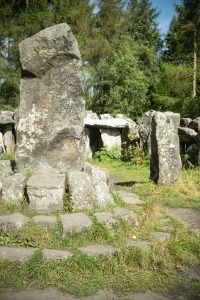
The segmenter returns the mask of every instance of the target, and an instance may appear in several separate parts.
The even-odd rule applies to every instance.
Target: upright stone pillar
[[[22,69],[22,77],[20,85],[20,95],[19,118],[17,129],[17,140],[16,161],[18,170],[28,169],[35,170],[44,167],[53,167],[62,171],[70,168],[81,169],[83,165],[84,157],[84,142],[83,138],[84,124],[84,106],[82,76],[82,62],[77,42],[68,25],[63,23],[43,30],[31,37],[23,41],[19,44],[20,58]]]
[[[163,113],[161,112],[155,112],[154,116],[152,120],[151,129],[151,156],[150,173],[150,177],[155,183],[166,184],[173,184],[179,177],[180,172],[182,167],[179,146],[178,128],[180,125],[180,115],[176,113],[168,112]]]

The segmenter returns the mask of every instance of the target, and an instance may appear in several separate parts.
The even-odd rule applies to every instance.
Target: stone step
[[[145,251],[149,251],[151,247],[151,243],[147,241],[139,240],[125,240],[125,242],[124,242],[127,247],[136,248],[137,248],[141,249]]]
[[[18,261],[23,263],[30,259],[38,250],[38,248],[34,248],[10,247],[0,247],[0,258],[1,260]],[[43,258],[46,260],[55,260],[59,259],[59,260],[63,259],[67,259],[71,257],[72,255],[72,253],[68,251],[63,250],[49,249],[43,249],[42,252]]]
[[[119,191],[117,191],[117,192],[122,199],[126,204],[136,205],[140,205],[143,204],[143,203],[136,194],[128,192],[121,190]]]
[[[29,219],[29,218],[20,213],[15,213],[13,214],[0,216],[0,229],[5,231],[12,230],[16,232],[18,232],[24,225],[28,223]]]
[[[112,255],[116,253],[116,252],[120,250],[110,245],[90,245],[92,246],[88,246],[79,248],[79,252],[80,251],[85,254],[89,256],[96,256],[94,257],[103,256]]]

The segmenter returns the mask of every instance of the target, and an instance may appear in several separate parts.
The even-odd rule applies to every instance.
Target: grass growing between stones
[[[0,261],[0,289],[13,287],[18,288],[54,286],[66,292],[81,295],[86,295],[94,293],[99,289],[110,288],[121,292],[136,291],[143,291],[150,289],[157,291],[162,291],[174,287],[178,284],[184,285],[200,289],[200,282],[182,278],[179,273],[188,266],[199,262],[200,254],[200,234],[190,230],[182,223],[169,215],[165,210],[165,206],[178,207],[191,207],[200,209],[200,188],[199,184],[200,169],[183,170],[179,181],[173,186],[157,186],[149,181],[149,168],[145,166],[137,166],[115,160],[104,159],[101,163],[95,159],[95,164],[108,170],[120,189],[137,193],[144,202],[142,206],[132,206],[124,203],[118,194],[114,194],[114,201],[118,207],[127,208],[138,214],[140,224],[137,228],[121,220],[119,228],[109,229],[97,222],[92,212],[87,212],[93,222],[91,230],[86,233],[63,238],[60,218],[57,212],[57,224],[53,230],[48,230],[30,221],[18,234],[0,232],[0,245],[11,246],[34,247],[39,248],[38,252],[27,262],[23,264],[5,261]],[[150,252],[139,249],[128,248],[123,245],[125,239],[139,239],[149,241],[152,231],[160,231],[171,232],[171,239],[161,242],[152,242]],[[120,251],[111,257],[93,258],[82,254],[77,248],[96,244],[108,244],[118,247]],[[45,261],[40,253],[42,248],[53,248],[70,250],[74,254],[71,258],[61,261]],[[108,209],[112,211],[112,206]],[[171,230],[169,225],[173,226]]]
[[[91,162],[109,171],[112,176],[114,181],[117,183],[117,188],[136,193],[139,195],[141,200],[146,201],[151,201],[158,204],[166,206],[173,207],[194,208],[200,210],[200,168],[186,169],[188,170],[182,169],[181,175],[179,179],[175,184],[171,186],[157,185],[153,183],[149,180],[150,173],[149,166],[145,165],[137,165],[131,164],[127,162],[123,162],[118,160],[113,160],[108,158],[104,158],[104,160],[100,161],[96,159]]]
[[[131,249],[123,248],[115,255],[111,257],[97,258],[92,258],[82,254],[76,250],[73,256],[67,260],[63,261],[44,261],[40,252],[36,253],[29,261],[22,265],[18,263],[3,261],[0,262],[0,278],[1,288],[12,287],[20,288],[37,286],[42,287],[52,285],[69,293],[80,295],[85,295],[95,293],[98,289],[107,288],[112,288],[121,292],[132,291],[145,291],[146,289],[159,290],[163,291],[167,288],[172,287],[182,280],[177,275],[175,271],[181,271],[185,265],[197,262],[200,253],[199,250],[200,237],[184,228],[181,225],[176,232],[174,239],[160,243],[154,243],[150,252],[145,252],[138,249]],[[199,283],[195,281],[196,287],[200,287]],[[185,284],[193,284],[190,282],[185,282]]]

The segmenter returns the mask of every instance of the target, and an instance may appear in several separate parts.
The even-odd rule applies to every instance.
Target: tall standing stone
[[[151,164],[150,169],[151,173],[150,177],[154,182],[164,184],[173,184],[179,177],[182,165],[180,156],[179,145],[178,128],[180,125],[180,115],[176,113],[168,112],[163,113],[161,112],[156,112],[152,120],[151,129]]]
[[[42,166],[50,166],[64,171],[70,168],[81,169],[83,165],[84,155],[84,142],[83,138],[84,122],[84,106],[82,76],[82,62],[77,42],[69,26],[63,23],[43,30],[29,38],[23,41],[19,44],[20,58],[22,69],[22,77],[20,85],[20,95],[19,118],[17,129],[17,141],[16,160],[18,170],[29,169],[33,170],[38,169]]]

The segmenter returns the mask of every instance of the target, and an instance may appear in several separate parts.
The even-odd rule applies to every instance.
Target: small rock
[[[73,213],[69,214],[61,215],[61,220],[63,228],[63,237],[69,236],[70,235],[82,233],[90,230],[92,226],[92,222],[88,216],[86,214],[82,213]]]
[[[118,207],[117,207],[113,209],[114,216],[118,219],[122,219],[123,221],[131,223],[135,225],[136,226],[140,225],[139,224],[137,215],[135,214],[131,211],[130,210]]]
[[[39,249],[35,248],[26,248],[8,247],[0,247],[0,259],[3,260],[16,261],[25,262]]]
[[[118,191],[118,193],[123,200],[126,204],[138,205],[142,204],[142,202],[137,195],[133,193],[129,193],[124,191]]]
[[[88,246],[79,248],[80,251],[85,254],[89,256],[102,256],[111,255],[115,254],[118,250],[118,249],[112,246],[108,245],[91,245],[93,246]]]
[[[118,225],[118,221],[117,220],[112,213],[108,212],[98,212],[100,213],[95,213],[94,215],[96,218],[98,222],[103,223],[106,227],[110,228],[114,227]]]
[[[24,193],[27,179],[26,178],[23,174],[18,173],[11,176],[9,176],[3,179],[2,184],[2,200],[13,203],[18,204],[21,202],[24,196]]]
[[[47,249],[43,249],[42,252],[43,258],[46,260],[63,260],[71,257],[72,255],[72,253],[68,251],[64,250]]]
[[[170,233],[160,232],[152,232],[150,235],[150,236],[152,240],[163,241],[169,239],[170,239],[171,236]]]
[[[48,229],[52,229],[56,226],[57,220],[55,216],[50,216],[41,215],[33,217],[33,221],[37,224],[41,225],[47,228]]]
[[[146,241],[138,240],[127,240],[126,239],[125,244],[128,247],[132,247],[141,249],[145,251],[151,250],[150,249],[150,243]]]
[[[0,227],[1,229],[6,231],[8,230],[12,230],[16,232],[18,231],[28,222],[29,218],[20,213],[16,213],[8,215],[0,216]]]

